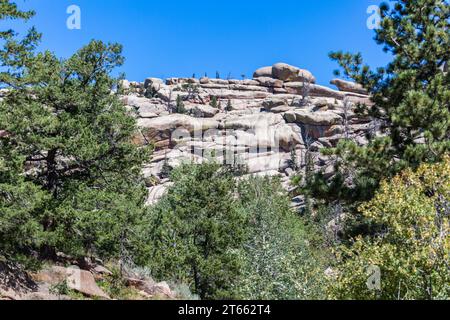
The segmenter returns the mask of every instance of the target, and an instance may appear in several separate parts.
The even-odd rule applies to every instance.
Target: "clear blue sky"
[[[31,21],[43,34],[42,48],[51,50],[65,58],[92,38],[123,43],[126,62],[121,71],[125,72],[128,79],[141,81],[150,76],[159,77],[202,75],[206,72],[213,77],[217,69],[224,78],[230,73],[238,79],[242,73],[250,77],[255,69],[278,62],[285,62],[311,70],[321,84],[328,84],[332,77],[336,64],[327,58],[330,51],[342,49],[357,52],[362,52],[367,62],[376,67],[385,64],[388,58],[373,41],[374,31],[367,28],[366,23],[369,16],[366,11],[369,5],[380,4],[381,0],[289,0],[277,1],[247,0],[128,0],[16,0],[19,5],[35,9],[38,15]],[[70,30],[66,28],[67,7],[74,4],[81,8],[81,30]]]

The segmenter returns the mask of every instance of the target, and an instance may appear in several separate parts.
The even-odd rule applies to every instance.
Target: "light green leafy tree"
[[[235,286],[242,298],[256,300],[319,299],[324,297],[324,263],[323,256],[318,253],[308,240],[309,236],[308,231],[299,216],[294,213],[290,206],[290,201],[279,180],[274,178],[261,178],[255,177],[241,182],[239,186],[240,206],[248,217],[250,225],[247,240],[242,248],[241,257],[244,266],[241,278]]]
[[[384,181],[374,199],[360,207],[361,214],[372,223],[380,226],[380,232],[374,237],[356,237],[350,247],[343,246],[338,252],[337,277],[331,282],[330,291],[331,298],[344,299],[385,299],[389,300],[404,299],[450,299],[450,271],[449,267],[450,253],[450,158],[446,157],[442,163],[432,165],[428,164],[423,165],[415,172],[409,169],[388,181]],[[370,290],[377,288],[367,286],[368,270],[372,266],[380,267],[380,290]]]
[[[363,85],[370,93],[373,106],[359,105],[359,112],[374,118],[384,136],[370,135],[368,146],[359,146],[353,141],[343,140],[336,149],[326,151],[338,158],[338,173],[332,183],[325,183],[320,174],[316,182],[311,184],[316,196],[330,200],[365,201],[371,198],[383,178],[391,177],[402,170],[409,167],[415,168],[423,162],[435,162],[441,160],[443,155],[450,150],[450,73],[444,70],[450,61],[450,4],[448,0],[396,0],[392,9],[384,4],[381,9],[382,20],[380,28],[376,30],[375,40],[384,50],[392,55],[393,59],[386,67],[375,70],[364,64],[361,54],[354,54],[339,52],[332,53],[331,58],[337,61],[343,70],[344,75]]]

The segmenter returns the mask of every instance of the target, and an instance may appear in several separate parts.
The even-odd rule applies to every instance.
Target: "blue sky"
[[[61,57],[67,57],[92,38],[123,43],[126,62],[121,71],[125,72],[128,79],[141,81],[149,76],[160,77],[203,75],[206,71],[212,77],[218,70],[223,78],[230,73],[237,79],[243,74],[250,78],[255,69],[278,62],[285,62],[310,70],[321,84],[328,84],[332,77],[336,64],[327,58],[330,51],[341,49],[356,52],[362,52],[367,62],[375,67],[386,64],[388,58],[373,41],[374,31],[368,29],[366,23],[370,15],[366,12],[369,5],[379,4],[381,0],[291,0],[277,1],[247,0],[191,0],[187,1],[141,0],[16,0],[19,5],[36,9],[37,15],[31,22],[43,33],[42,48],[51,50]],[[66,21],[69,16],[66,12],[67,7],[74,4],[81,8],[81,30],[69,30],[66,26]]]

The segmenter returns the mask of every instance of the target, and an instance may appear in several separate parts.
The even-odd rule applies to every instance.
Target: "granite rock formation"
[[[290,178],[297,170],[304,170],[306,154],[311,155],[317,169],[332,175],[332,161],[319,153],[321,148],[335,146],[341,138],[350,138],[361,144],[366,143],[366,134],[376,131],[376,127],[370,118],[358,115],[355,111],[357,104],[370,104],[369,96],[360,85],[337,79],[331,82],[337,86],[338,90],[315,84],[316,79],[311,72],[279,62],[273,66],[257,69],[252,80],[176,78],[163,79],[149,78],[142,82],[122,81],[123,94],[122,99],[129,111],[136,117],[140,131],[134,141],[141,145],[154,144],[155,151],[150,162],[143,170],[148,182],[149,192],[148,204],[153,204],[162,196],[170,183],[165,172],[167,168],[173,168],[184,162],[218,161],[232,165],[242,165],[248,174],[267,175],[280,175],[288,188]]]

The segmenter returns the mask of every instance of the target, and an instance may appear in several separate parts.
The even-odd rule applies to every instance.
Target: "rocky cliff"
[[[167,169],[173,168],[184,162],[200,163],[209,159],[244,168],[247,174],[270,175],[280,175],[288,188],[289,178],[298,170],[305,170],[306,157],[313,159],[316,169],[332,175],[332,160],[320,154],[320,148],[335,146],[341,138],[350,138],[361,144],[366,143],[366,135],[377,130],[370,118],[357,115],[354,110],[359,103],[370,104],[369,96],[362,87],[354,83],[338,79],[330,81],[337,89],[317,85],[312,72],[278,62],[275,66],[258,69],[251,80],[197,78],[173,78],[165,79],[149,78],[142,82],[122,81],[123,100],[130,112],[137,117],[140,133],[135,140],[140,145],[152,144],[156,147],[151,162],[144,169],[149,189],[149,204],[155,203],[163,194],[170,182],[167,177]]]

